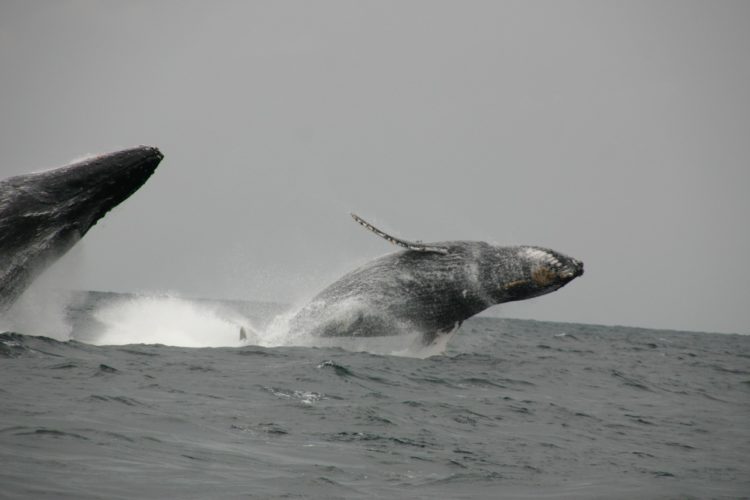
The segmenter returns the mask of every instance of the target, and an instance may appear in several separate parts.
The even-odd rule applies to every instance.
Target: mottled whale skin
[[[141,187],[153,173],[163,157],[160,151],[153,147],[142,146],[89,158],[57,169],[17,176],[0,181],[0,314],[6,311],[41,272],[78,242],[97,221]]]
[[[527,299],[556,291],[583,273],[583,262],[549,249],[535,246],[498,246],[478,241],[452,241],[424,244],[420,242],[413,243],[390,236],[352,214],[357,221],[377,234],[407,249],[380,257],[347,274],[320,292],[290,320],[291,330],[326,337],[336,336],[363,337],[393,335],[408,332],[421,332],[424,345],[431,344],[444,334],[453,333],[463,321],[496,304]]]

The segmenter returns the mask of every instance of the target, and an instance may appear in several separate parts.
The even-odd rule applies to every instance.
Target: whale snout
[[[525,247],[523,252],[525,257],[531,262],[531,276],[533,281],[537,286],[544,287],[558,287],[566,284],[577,277],[583,275],[584,269],[583,262],[579,260],[549,249],[538,247]]]
[[[563,285],[568,283],[578,277],[582,276],[584,273],[584,267],[583,262],[577,259],[557,254],[557,259],[560,264],[557,270],[558,276]]]
[[[584,267],[583,262],[577,259],[572,258],[568,258],[569,261],[566,266],[567,270],[567,274],[569,274],[571,280],[584,274]]]

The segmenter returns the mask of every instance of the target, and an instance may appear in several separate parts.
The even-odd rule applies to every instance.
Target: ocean
[[[273,304],[88,293],[80,293],[66,305],[58,334],[16,327],[0,336],[0,498],[134,499],[282,498],[343,499],[378,498],[439,499],[750,498],[750,336],[730,335],[480,317],[468,320],[440,353],[422,352],[389,337],[372,345],[335,343],[290,345],[274,327],[282,308]],[[248,338],[239,340],[240,326]]]

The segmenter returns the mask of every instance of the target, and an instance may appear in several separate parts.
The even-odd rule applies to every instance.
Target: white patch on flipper
[[[468,281],[469,282],[472,295],[477,297],[489,306],[494,304],[492,297],[487,293],[480,279],[480,270],[476,258],[466,265],[465,270]],[[464,290],[462,294],[465,299],[468,295],[470,290]]]
[[[467,267],[467,275],[470,281],[473,285],[477,285],[479,282],[479,268],[477,262],[470,262]]]

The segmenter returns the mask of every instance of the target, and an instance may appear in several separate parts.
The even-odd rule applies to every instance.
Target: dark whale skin
[[[362,337],[394,335],[410,331],[422,332],[424,344],[429,344],[439,335],[455,331],[464,320],[496,304],[532,298],[555,291],[584,273],[582,262],[549,249],[532,246],[498,246],[475,241],[430,242],[429,247],[448,249],[445,253],[405,250],[382,256],[347,274],[320,292],[290,320],[292,331],[303,331],[311,335],[327,337],[340,336]]]
[[[164,155],[155,147],[141,146],[89,158],[57,169],[11,177],[0,181],[0,313],[5,312],[40,273],[77,243],[97,221],[140,188],[154,172]]]

